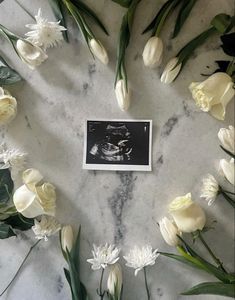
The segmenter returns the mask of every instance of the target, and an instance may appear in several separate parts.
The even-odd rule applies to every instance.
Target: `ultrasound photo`
[[[83,165],[84,169],[101,170],[124,170],[129,171],[133,170],[140,171],[151,171],[152,129],[152,120],[131,120],[119,121],[113,120],[109,121],[103,120],[87,120],[85,128],[84,155],[84,161]]]

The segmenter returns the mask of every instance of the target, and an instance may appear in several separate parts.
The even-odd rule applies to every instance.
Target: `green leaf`
[[[71,0],[72,3],[80,10],[88,16],[95,21],[95,22],[105,33],[105,34],[109,35],[108,32],[103,23],[99,18],[93,11],[91,8],[84,3],[79,0]]]
[[[70,288],[71,292],[72,300],[75,300],[75,297],[74,297],[72,288],[71,283],[71,279],[70,274],[68,269],[64,268],[64,273],[68,283],[69,283]]]
[[[11,226],[3,223],[0,223],[0,239],[5,239],[13,236],[17,236],[16,235],[12,229]]]
[[[10,68],[5,66],[0,66],[0,85],[10,85],[15,83],[21,80],[21,78],[19,74],[17,72]]]
[[[219,33],[226,33],[229,28],[231,27],[232,19],[229,15],[225,14],[218,14],[212,19],[211,24]]]
[[[130,5],[132,1],[133,0],[111,0],[116,3],[117,3],[122,6],[128,8]]]
[[[80,260],[79,262],[80,254],[79,256],[80,252],[80,238],[81,230],[81,226],[79,226],[79,227],[75,243],[74,244],[72,249],[71,250],[71,254],[70,252],[73,261],[73,265],[74,264],[76,269],[79,270],[80,268]]]
[[[5,222],[3,223],[10,225],[12,228],[17,229],[23,231],[29,230],[34,224],[34,219],[32,219],[26,218],[19,213],[18,213],[15,215],[11,216],[3,221]]]
[[[199,295],[204,294],[217,295],[234,298],[235,296],[235,285],[233,284],[227,284],[219,282],[207,282],[196,285],[187,291],[186,291],[180,294],[185,295]]]
[[[12,195],[12,190],[13,192],[14,185],[13,181],[11,177],[11,173],[9,169],[0,169],[0,203],[5,203],[9,201]]]
[[[56,21],[60,21],[60,25],[65,26],[63,27],[67,28],[65,16],[64,10],[63,6],[62,1],[58,0],[48,0],[50,5],[52,9],[56,19],[58,20]],[[65,41],[68,42],[68,35],[67,31],[68,30],[62,32]]]
[[[69,271],[71,283],[72,294],[74,295],[74,300],[81,300],[80,295],[81,295],[81,291],[80,282],[78,271],[77,271],[73,262],[73,260],[68,250],[66,252],[68,260],[67,260],[69,267]]]
[[[182,4],[181,8],[178,14],[174,30],[173,37],[171,38],[175,38],[178,34],[183,26],[191,11],[197,0],[184,0]]]

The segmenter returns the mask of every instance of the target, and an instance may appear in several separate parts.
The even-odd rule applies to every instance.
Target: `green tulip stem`
[[[33,246],[31,246],[27,254],[19,267],[17,271],[12,279],[0,295],[0,297],[4,294],[13,282],[21,270],[27,259],[34,248],[38,245],[41,240],[40,238]]]
[[[145,286],[147,294],[147,299],[150,300],[150,291],[149,290],[147,278],[146,267],[143,268],[144,272]]]
[[[102,268],[101,278],[100,278],[99,293],[100,299],[103,300],[105,293],[106,292],[103,292],[102,288],[104,273],[104,269]]]
[[[202,235],[201,231],[199,231],[199,235],[198,236],[200,240],[204,246],[207,250],[210,255],[219,268],[225,272],[226,274],[227,272],[223,266],[223,264],[216,256],[213,252],[209,246],[206,242]]]

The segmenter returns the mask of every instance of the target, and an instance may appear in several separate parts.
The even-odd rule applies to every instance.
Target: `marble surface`
[[[48,180],[56,185],[58,197],[57,206],[57,215],[60,222],[73,224],[74,228],[82,223],[81,258],[81,278],[86,285],[91,299],[97,299],[95,291],[101,273],[92,271],[85,260],[91,256],[90,251],[93,243],[114,242],[123,249],[122,255],[135,244],[142,245],[149,243],[154,247],[167,251],[174,251],[163,242],[156,223],[167,212],[167,204],[174,198],[191,191],[195,200],[205,208],[208,218],[208,222],[217,219],[216,229],[207,233],[206,238],[213,247],[218,256],[222,258],[226,267],[231,269],[233,265],[233,211],[222,199],[209,209],[206,203],[199,198],[201,181],[204,174],[210,172],[218,177],[217,169],[219,159],[225,157],[218,144],[217,133],[219,129],[234,122],[233,103],[228,106],[226,119],[224,123],[218,121],[197,109],[188,90],[189,82],[204,80],[200,73],[209,73],[215,69],[214,60],[226,58],[219,46],[218,35],[212,38],[198,50],[176,82],[169,86],[161,84],[159,78],[164,65],[188,40],[206,28],[211,18],[219,12],[230,13],[235,9],[233,0],[216,0],[198,1],[190,18],[177,39],[170,41],[169,36],[173,29],[170,21],[164,30],[165,47],[163,65],[157,70],[144,69],[141,53],[148,36],[139,34],[152,18],[155,10],[165,1],[143,0],[137,10],[130,47],[127,52],[127,69],[133,92],[131,109],[125,113],[121,112],[117,105],[113,89],[116,46],[121,17],[125,10],[109,0],[87,1],[104,21],[111,35],[107,38],[97,27],[93,26],[96,33],[108,50],[110,58],[108,67],[92,59],[84,43],[73,22],[69,21],[70,44],[63,43],[60,47],[48,51],[49,59],[35,71],[31,71],[18,58],[7,42],[0,38],[1,50],[12,65],[18,70],[25,80],[9,89],[18,101],[19,110],[16,119],[8,126],[1,129],[1,141],[5,141],[9,147],[17,147],[29,153],[28,167],[38,168]],[[133,172],[111,172],[82,170],[84,123],[87,118],[153,119],[153,171],[149,173]],[[18,278],[2,299],[7,300],[70,300],[70,292],[63,274],[64,261],[60,251],[57,237],[53,237],[47,242],[40,244],[32,254]],[[155,266],[148,269],[149,279],[153,299],[172,300],[180,299],[215,300],[223,299],[223,297],[208,296],[182,297],[180,292],[200,282],[214,280],[210,276],[160,256]],[[17,237],[0,241],[0,291],[5,287],[30,246],[35,242],[32,232],[25,232]],[[25,24],[33,21],[13,0],[5,0],[0,5],[0,22],[22,36],[26,31]],[[124,300],[145,300],[143,273],[134,278],[133,270],[126,268],[122,259],[125,280],[124,291]],[[47,1],[18,0],[34,15],[40,6],[47,18],[54,18]]]

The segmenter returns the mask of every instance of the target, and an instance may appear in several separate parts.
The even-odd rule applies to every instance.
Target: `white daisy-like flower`
[[[38,10],[38,14],[35,16],[36,22],[36,24],[28,24],[25,26],[31,30],[25,34],[27,36],[27,40],[40,47],[44,47],[44,49],[51,47],[57,46],[63,39],[62,31],[66,31],[66,28],[60,25],[59,26],[60,21],[56,22],[50,22],[46,19],[42,17],[42,13],[41,8]]]
[[[159,256],[158,249],[154,250],[152,248],[150,245],[146,245],[141,248],[136,246],[132,249],[129,252],[124,258],[127,261],[126,266],[130,267],[135,269],[135,276],[137,276],[138,272],[147,266],[151,266],[154,265],[157,258]]]
[[[210,174],[208,174],[203,180],[202,193],[200,197],[205,199],[208,203],[209,206],[212,205],[216,198],[219,192],[219,185],[215,178]]]
[[[32,228],[33,231],[36,239],[44,239],[46,242],[48,239],[48,237],[53,235],[58,232],[61,228],[61,226],[55,218],[53,217],[43,215],[41,218],[41,220],[39,221],[35,219],[34,221],[34,225]]]
[[[119,249],[112,244],[107,244],[99,246],[93,245],[92,255],[93,253],[93,258],[87,260],[88,263],[92,264],[91,268],[94,270],[98,270],[102,268],[105,269],[108,265],[112,265],[116,263],[119,259],[119,257],[120,249]]]
[[[22,152],[17,149],[7,149],[6,145],[5,144],[1,144],[0,147],[0,169],[6,169],[10,168],[11,170],[11,175],[12,179],[15,179],[20,172],[24,169],[26,162],[27,154]]]

